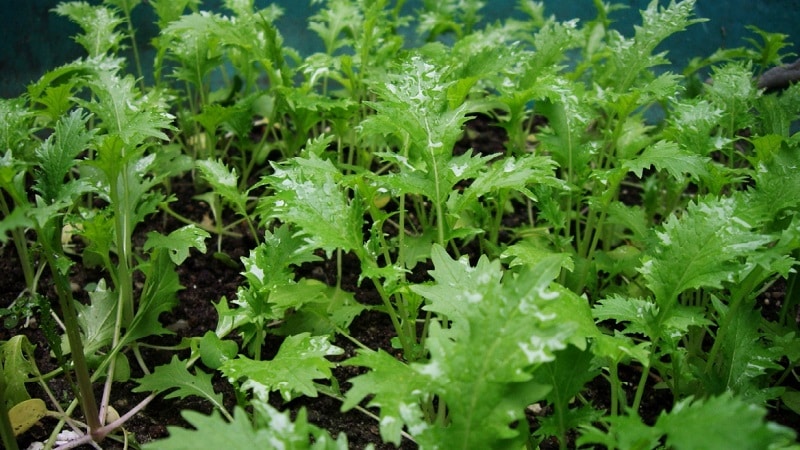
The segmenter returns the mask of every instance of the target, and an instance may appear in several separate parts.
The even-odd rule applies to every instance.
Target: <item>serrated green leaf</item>
[[[704,86],[713,105],[721,110],[722,114],[719,123],[725,127],[725,133],[732,135],[737,131],[753,125],[755,121],[755,115],[750,111],[758,95],[758,90],[752,80],[752,68],[740,63],[730,63],[726,65],[714,67],[710,78],[714,81]]]
[[[719,126],[719,122],[722,116],[721,110],[705,100],[690,100],[676,103],[673,111],[667,121],[667,125],[663,133],[665,137],[678,143],[683,150],[692,152],[698,155],[706,156],[714,150],[718,150],[727,141],[714,133],[714,128]]]
[[[787,444],[794,440],[794,433],[789,429],[765,422],[766,411],[726,392],[725,394],[705,400],[696,400],[689,398],[678,402],[669,413],[658,418],[655,427],[666,434],[666,446],[680,450],[727,450],[733,448],[751,449],[768,448],[778,444]]]
[[[212,383],[212,376],[203,372],[199,369],[195,369],[195,375],[189,372],[184,361],[181,360],[174,354],[169,364],[156,367],[154,371],[136,380],[139,385],[133,388],[133,392],[154,392],[165,393],[165,399],[178,398],[185,398],[191,396],[196,396],[210,401],[215,408],[224,409],[222,395],[215,392]]]
[[[158,61],[160,66],[165,56],[178,62],[178,66],[174,69],[173,76],[180,80],[189,81],[199,88],[203,85],[203,79],[214,67],[218,67],[222,60],[222,51],[220,39],[221,24],[224,20],[221,15],[207,12],[195,12],[181,16],[162,29],[157,41],[160,50]]]
[[[158,18],[158,23],[159,29],[165,29],[169,23],[180,18],[188,7],[195,11],[200,2],[200,0],[151,0],[148,2],[155,12]]]
[[[254,401],[255,424],[249,420],[249,415],[238,406],[234,411],[232,421],[226,421],[215,412],[208,416],[189,410],[182,411],[183,416],[193,429],[182,428],[172,426],[168,427],[169,437],[142,445],[143,450],[217,450],[221,448],[241,449],[250,448],[267,448],[301,450],[346,450],[348,446],[346,436],[340,435],[335,441],[328,432],[308,423],[305,409],[301,409],[293,422],[289,412],[280,412],[268,404]]]
[[[548,258],[517,273],[504,273],[498,261],[490,261],[483,256],[473,268],[466,259],[452,260],[441,246],[433,246],[432,257],[435,269],[430,273],[436,283],[429,285],[414,285],[410,288],[430,302],[424,309],[446,316],[451,324],[445,329],[436,321],[432,322],[426,344],[431,356],[429,362],[411,366],[418,372],[432,378],[428,388],[446,404],[450,415],[450,422],[447,427],[435,425],[425,429],[415,438],[422,447],[448,441],[449,448],[512,448],[524,437],[510,425],[523,417],[526,405],[542,399],[551,387],[532,375],[532,369],[555,358],[554,352],[563,349],[576,326],[553,310],[547,309],[548,304],[562,297],[562,291],[551,284],[561,267],[561,259],[557,257]]]
[[[574,270],[574,263],[569,253],[556,253],[544,240],[526,239],[508,246],[501,255],[502,259],[512,258],[508,267],[514,267],[524,265],[533,265],[541,261],[545,258],[556,256],[561,259],[561,266],[569,271]]]
[[[363,241],[362,231],[363,208],[356,199],[351,201],[338,182],[341,178],[341,173],[330,161],[321,159],[310,153],[307,158],[295,158],[283,165],[274,165],[275,173],[268,178],[268,182],[275,191],[273,196],[263,199],[262,206],[268,211],[268,215],[296,225],[302,230],[304,239],[316,248],[321,248],[330,251],[335,249],[352,250],[361,248]]]
[[[743,258],[756,251],[772,239],[752,231],[758,223],[749,223],[739,215],[739,205],[734,198],[713,199],[707,198],[697,202],[690,203],[685,214],[681,217],[672,216],[664,223],[662,232],[657,232],[658,243],[645,253],[640,271],[647,281],[647,286],[654,292],[656,300],[661,307],[671,304],[681,292],[694,288],[706,287],[721,288],[723,281],[734,281],[734,275],[742,269]]]
[[[279,391],[286,402],[299,395],[317,397],[317,391],[314,380],[330,378],[333,364],[324,357],[341,354],[344,350],[329,343],[326,336],[311,336],[308,332],[287,337],[273,359],[269,361],[255,361],[241,355],[237,359],[225,361],[219,370],[227,377],[234,380],[243,380],[241,390],[252,390],[257,398],[267,402],[269,391]]]
[[[155,92],[142,95],[136,87],[136,82],[132,76],[121,77],[117,75],[116,70],[99,70],[86,81],[96,98],[91,102],[81,102],[100,119],[102,127],[110,134],[120,138],[126,151],[115,157],[127,162],[138,154],[133,149],[143,144],[146,139],[153,138],[166,141],[168,137],[164,131],[172,129],[173,116],[167,112],[167,106],[164,98]]]
[[[776,360],[781,357],[763,344],[762,333],[758,330],[762,319],[760,311],[752,309],[748,311],[740,311],[731,318],[725,333],[721,336],[720,355],[714,363],[714,373],[716,381],[708,384],[720,392],[729,391],[755,402],[763,401],[775,394],[768,392],[767,388],[770,384],[767,378],[769,371],[776,371],[784,369]]]
[[[507,157],[492,164],[488,168],[484,168],[485,164],[484,158],[472,158],[482,164],[478,168],[484,169],[477,173],[474,180],[452,204],[448,202],[451,212],[456,214],[484,195],[506,189],[512,189],[523,194],[535,201],[535,195],[530,191],[528,186],[532,184],[545,184],[558,188],[566,188],[565,184],[554,176],[555,162],[550,158],[531,155],[527,155],[518,159],[511,157]],[[471,173],[463,173],[466,165],[462,165],[460,161],[455,158],[449,162],[451,171],[458,176],[450,182],[454,186],[458,181],[473,177]]]
[[[88,306],[75,301],[75,306],[78,317],[78,322],[83,332],[83,341],[84,351],[87,355],[92,355],[112,342],[116,317],[117,304],[116,293],[107,287],[105,280],[101,279],[89,294],[90,302]]]
[[[0,369],[1,367],[0,376],[4,376],[5,393],[5,397],[0,400],[6,403],[8,409],[19,403],[31,398],[25,387],[25,383],[37,375],[38,371],[29,357],[33,354],[34,347],[25,335],[17,335],[0,344]]]
[[[592,315],[600,321],[609,320],[613,320],[619,323],[627,323],[626,332],[631,333],[642,333],[650,335],[654,323],[659,310],[657,305],[650,301],[636,298],[628,298],[616,295],[599,300],[592,309]]]
[[[342,405],[342,410],[347,411],[358,405],[363,399],[370,398],[366,406],[380,408],[380,431],[382,439],[398,446],[402,440],[401,432],[405,425],[414,436],[429,426],[424,421],[419,402],[426,394],[431,380],[427,374],[421,374],[382,350],[376,351],[359,351],[356,356],[347,360],[342,364],[366,367],[372,369],[365,374],[349,379],[352,386],[345,395],[345,400]]]
[[[158,253],[148,262],[140,266],[146,277],[138,308],[132,322],[123,337],[123,341],[127,343],[134,342],[148,336],[168,334],[173,333],[164,327],[158,319],[161,314],[169,311],[178,303],[177,292],[182,288],[174,265],[166,253]]]
[[[601,335],[595,338],[592,348],[593,353],[600,358],[608,359],[611,364],[618,364],[622,362],[629,362],[631,359],[637,361],[646,367],[649,367],[650,361],[650,350],[651,343],[647,341],[635,343],[633,339],[617,331],[612,335]]]
[[[193,224],[178,229],[165,236],[157,232],[149,232],[142,250],[159,249],[168,250],[170,258],[174,264],[178,265],[182,264],[189,255],[190,248],[194,248],[203,253],[206,251],[205,239],[209,238],[210,234]]]
[[[656,0],[652,0],[645,9],[640,11],[642,18],[642,25],[634,25],[635,35],[633,39],[612,38],[610,46],[611,54],[609,65],[604,72],[604,78],[620,92],[626,92],[646,69],[658,65],[667,63],[665,56],[666,52],[654,53],[657,46],[665,39],[671,35],[684,30],[692,24],[704,21],[706,19],[692,19],[695,1],[689,0],[678,2],[671,1],[665,8]]]
[[[592,366],[592,352],[587,349],[581,350],[573,346],[569,346],[565,349],[557,352],[555,360],[542,366],[537,372],[537,378],[553,387],[545,398],[554,406],[554,413],[551,420],[555,425],[555,430],[539,430],[546,435],[555,435],[562,440],[566,439],[566,431],[590,422],[584,421],[590,418],[597,418],[598,412],[590,410],[570,409],[569,405],[572,398],[583,390],[585,384],[599,374],[599,369]]]
[[[37,150],[38,166],[36,170],[36,189],[49,204],[67,196],[64,194],[75,181],[67,182],[65,178],[67,174],[76,164],[75,157],[81,152],[87,149],[93,137],[94,131],[87,131],[86,125],[91,115],[85,115],[82,110],[77,109],[68,116],[64,117],[56,124],[54,132]]]
[[[238,190],[238,176],[235,169],[229,169],[219,160],[201,160],[196,163],[197,167],[200,171],[206,181],[214,188],[214,192],[218,194],[224,199],[232,204],[237,206],[246,204],[246,195]]]
[[[84,47],[91,58],[119,49],[121,40],[126,36],[114,30],[118,25],[122,24],[124,20],[116,14],[114,10],[101,5],[91,5],[83,1],[60,2],[53,11],[60,15],[69,17],[69,19],[76,23],[83,29],[84,33],[76,36],[75,40]]]
[[[315,335],[327,335],[332,337],[335,333],[348,330],[350,325],[354,318],[364,311],[365,307],[357,302],[353,294],[336,287],[330,287],[319,282],[315,282],[321,285],[313,301],[305,301],[297,306],[295,311],[287,317],[285,322],[281,329],[282,334],[296,334],[307,331]],[[301,295],[296,295],[297,299],[292,303],[297,303],[304,298],[309,298]],[[276,303],[280,305],[280,299],[272,296]]]
[[[706,166],[709,159],[680,148],[677,143],[669,142],[661,140],[646,148],[636,159],[625,161],[623,164],[624,168],[634,173],[641,178],[643,169],[647,169],[653,166],[658,170],[664,170],[677,180],[683,180],[687,174],[694,179],[698,179],[708,173]]]
[[[4,154],[4,158],[11,160],[14,155],[19,159],[24,159],[24,151],[31,141],[30,134],[33,130],[32,120],[34,116],[33,112],[30,110],[23,96],[13,99],[0,99],[0,133],[0,148]],[[0,168],[4,165],[0,163]]]
[[[533,435],[540,437],[561,436],[560,428],[571,430],[602,420],[604,411],[600,410],[588,405],[582,405],[571,409],[567,409],[561,414],[555,414],[537,418],[540,426]],[[560,438],[559,441],[567,438]],[[630,448],[621,446],[620,448]]]
[[[278,287],[294,283],[294,268],[304,263],[321,260],[313,253],[314,248],[307,244],[301,235],[294,232],[289,225],[281,225],[272,231],[266,231],[263,242],[246,257],[241,257],[245,270],[243,274],[253,289],[272,291]]]
[[[584,447],[590,444],[596,444],[602,448],[637,449],[655,449],[660,447],[660,441],[663,435],[660,430],[650,427],[643,423],[640,417],[635,414],[626,415],[608,416],[602,419],[607,424],[603,429],[592,426],[582,426],[581,434],[576,441],[577,446]]]

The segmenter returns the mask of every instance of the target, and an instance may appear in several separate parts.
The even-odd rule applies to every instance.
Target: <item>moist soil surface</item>
[[[179,303],[173,310],[160,316],[161,322],[176,334],[146,339],[147,344],[174,345],[183,337],[201,336],[216,327],[218,319],[214,304],[224,299],[235,300],[237,288],[245,282],[240,266],[228,264],[213,255],[217,245],[216,236],[206,241],[210,251],[204,254],[195,251],[177,270],[184,289],[178,293]],[[371,443],[378,449],[395,449],[395,445],[382,443],[377,421],[360,411],[340,412],[341,401],[322,395],[316,398],[302,397],[286,403],[275,394],[270,402],[280,410],[288,410],[295,414],[302,408],[306,408],[309,422],[327,430],[334,436],[345,432],[352,449],[361,449]],[[162,395],[149,404],[146,409],[126,423],[125,429],[134,436],[136,442],[143,443],[167,436],[169,426],[188,426],[179,412],[189,409],[209,414],[213,408],[206,401],[191,397],[165,400]],[[353,337],[374,350],[380,348],[400,357],[390,342],[395,333],[387,315],[373,310],[367,310],[355,318],[350,328]],[[455,150],[460,153],[470,148],[483,153],[503,153],[504,132],[483,116],[467,122],[468,131]],[[0,308],[8,307],[24,289],[23,275],[13,245],[0,246]],[[24,334],[35,346],[36,363],[43,374],[57,368],[41,329],[34,317],[29,323],[1,329],[0,340],[7,340],[16,334]],[[212,216],[207,204],[192,198],[197,194],[189,177],[171,183],[177,200],[169,206],[181,215],[199,222]],[[366,305],[377,305],[380,301],[369,281],[358,284],[358,261],[345,254],[342,288],[355,294],[356,299]],[[655,380],[651,380],[639,412],[646,422],[653,423],[661,412],[672,408],[672,398],[667,389],[656,389]],[[243,227],[235,231],[241,236],[225,236],[221,242],[221,250],[236,262],[256,246]],[[336,263],[328,259],[299,267],[298,277],[314,278],[330,284],[336,281]],[[136,382],[115,383],[112,405],[122,414],[147,395],[132,391]],[[583,396],[597,408],[608,410],[610,398],[608,381],[602,375],[588,384]],[[165,234],[184,225],[164,214],[155,216],[137,229],[137,241],[141,245],[147,232],[156,230]],[[88,301],[88,296],[82,287],[104,277],[103,273],[84,269],[81,264],[75,264],[71,275],[77,300]],[[20,448],[24,449],[33,441],[46,439],[56,420],[45,418],[20,438]],[[785,287],[779,282],[761,296],[761,304],[765,315],[779,309]],[[215,390],[222,395],[227,409],[231,411],[237,402],[233,386],[217,373],[213,380]],[[150,369],[170,361],[172,352],[143,348],[142,354]],[[343,392],[350,388],[347,380],[364,371],[360,367],[338,366],[333,371]],[[800,427],[797,416],[772,407],[769,418],[799,431]],[[620,367],[620,377],[630,389],[629,396],[642,374],[637,366]],[[355,354],[355,344],[340,336],[334,343],[346,351],[332,360],[341,362]],[[58,379],[50,382],[50,387],[59,399],[74,398],[65,382]],[[46,269],[40,282],[40,291],[57,304],[55,292]],[[537,417],[549,413],[547,404],[527,410],[531,430],[538,426]],[[279,337],[268,338],[265,355],[274,354],[281,342]],[[108,438],[101,446],[106,449],[122,449],[124,445]],[[520,211],[519,218],[512,214],[505,220],[511,225],[525,220],[525,212]],[[34,382],[28,387],[31,395],[45,398],[43,392]],[[541,448],[558,448],[558,441],[553,440],[542,443]],[[416,449],[414,442],[403,440],[400,449]],[[414,276],[424,280],[428,267],[421,267]],[[144,374],[132,363],[132,378],[138,378]],[[625,202],[637,202],[636,193],[630,193],[634,197]]]

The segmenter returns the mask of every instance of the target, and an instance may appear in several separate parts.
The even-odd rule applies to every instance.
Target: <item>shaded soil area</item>
[[[227,263],[213,255],[217,245],[216,236],[206,242],[210,250],[205,255],[193,251],[190,257],[177,271],[184,289],[179,292],[179,303],[172,311],[161,316],[162,322],[176,334],[145,340],[146,344],[157,346],[177,344],[182,337],[200,336],[216,327],[218,318],[214,303],[235,299],[237,288],[244,283],[241,267]],[[296,412],[302,407],[307,409],[309,421],[330,431],[332,435],[346,433],[351,448],[360,449],[371,443],[378,449],[394,449],[394,445],[382,443],[377,421],[360,411],[341,412],[339,400],[322,395],[317,398],[304,397],[285,403],[276,394],[271,401],[280,409]],[[167,400],[160,396],[126,424],[125,429],[134,435],[137,442],[142,443],[166,436],[168,426],[188,426],[179,413],[187,408],[209,414],[212,408],[207,402],[193,398]],[[356,318],[350,328],[353,337],[373,349],[380,348],[398,355],[390,344],[395,332],[387,315],[369,309]],[[23,276],[12,244],[0,248],[0,308],[7,308],[24,288]],[[459,144],[460,150],[471,148],[488,153],[503,153],[504,134],[484,118],[474,120],[467,125],[471,130]],[[12,328],[3,327],[0,340],[6,340],[17,334],[24,334],[36,347],[36,363],[43,374],[57,368],[41,329],[34,319],[25,326],[23,322]],[[184,179],[172,184],[177,200],[171,206],[177,213],[199,222],[212,214],[207,205],[191,197],[196,194],[190,180]],[[376,305],[379,301],[369,282],[358,283],[358,262],[345,254],[342,287],[365,305]],[[672,397],[667,389],[657,389],[652,379],[639,412],[644,420],[652,423],[661,412],[672,408]],[[236,231],[242,236],[224,237],[221,243],[221,250],[236,262],[256,245],[242,227]],[[115,384],[112,405],[122,414],[147,395],[133,392],[135,381]],[[336,278],[336,261],[326,260],[301,267],[297,275],[315,279],[331,284]],[[600,409],[609,409],[610,394],[607,380],[601,375],[587,385],[584,398]],[[82,287],[103,277],[103,273],[82,270],[77,263],[72,274],[76,298],[82,301],[89,300]],[[165,234],[183,225],[174,219],[159,215],[136,231],[140,246],[147,231],[158,230]],[[55,423],[55,419],[44,419],[20,439],[21,449],[32,441],[45,439]],[[223,396],[226,407],[231,411],[236,404],[236,394],[232,385],[217,374],[214,378],[214,389]],[[141,353],[151,368],[169,362],[173,353],[143,346]],[[766,315],[780,305],[784,286],[777,282],[771,290],[761,295]],[[362,372],[360,368],[340,365],[333,370],[343,391],[349,388],[347,381]],[[619,374],[632,395],[641,375],[637,367],[624,367]],[[800,425],[795,414],[782,414],[781,409],[773,409],[769,418],[798,430]],[[66,383],[59,378],[49,384],[60,400],[73,398]],[[355,345],[344,337],[333,342],[346,351],[333,361],[343,361],[355,354]],[[39,285],[42,292],[55,302],[55,294],[46,270]],[[548,413],[547,404],[537,412],[529,414],[531,428],[536,429],[538,415]],[[102,444],[104,449],[121,449],[124,445],[109,439]],[[507,223],[514,224],[525,220],[525,212],[519,211],[520,217],[507,217]],[[43,392],[34,382],[28,389],[33,396],[44,396]],[[279,338],[272,336],[267,343],[275,351],[280,344]],[[541,448],[558,448],[558,442],[551,440],[542,444]],[[413,276],[425,279],[427,267],[421,267]],[[413,442],[404,441],[400,448],[408,450],[417,448]],[[133,378],[144,375],[133,363]]]

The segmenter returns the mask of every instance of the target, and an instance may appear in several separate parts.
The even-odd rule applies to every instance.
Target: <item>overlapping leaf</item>
[[[525,406],[542,398],[551,389],[548,384],[535,378],[532,369],[555,358],[554,352],[565,348],[567,341],[578,327],[554,310],[547,310],[547,304],[567,294],[550,285],[562,265],[560,258],[548,258],[520,273],[505,277],[498,261],[491,262],[484,256],[473,268],[466,259],[452,260],[442,247],[435,246],[432,252],[434,285],[412,285],[412,290],[429,300],[426,309],[448,318],[450,324],[446,329],[437,322],[432,323],[426,345],[430,353],[430,361],[406,366],[384,354],[362,354],[349,362],[373,368],[369,374],[355,378],[345,406],[351,406],[371,392],[376,395],[370,404],[380,407],[383,434],[394,442],[399,441],[399,431],[404,424],[421,448],[435,448],[445,441],[450,448],[511,448],[520,443],[523,436],[511,424],[523,418]],[[435,398],[447,406],[448,425],[422,422],[419,400]]]
[[[665,222],[663,231],[657,233],[659,243],[643,257],[643,264],[640,270],[659,303],[663,306],[676,300],[678,295],[685,290],[702,287],[720,288],[725,281],[733,281],[735,274],[740,270],[743,259],[770,241],[770,237],[753,232],[756,223],[749,223],[737,216],[737,203],[733,198],[713,199],[707,198],[690,204],[682,217],[672,216]]]
[[[274,359],[267,361],[256,361],[240,355],[236,359],[225,361],[219,370],[230,379],[243,380],[241,386],[242,390],[252,390],[255,396],[266,402],[270,391],[279,391],[282,397],[287,401],[299,395],[313,397],[317,395],[315,380],[330,379],[333,364],[324,357],[343,353],[342,349],[329,343],[327,337],[323,336],[312,337],[308,332],[286,337]]]
[[[224,420],[216,413],[209,416],[193,411],[186,410],[182,413],[184,417],[194,429],[175,427],[168,427],[169,437],[143,445],[144,450],[184,450],[188,448],[196,450],[218,450],[222,448],[240,449],[251,448],[278,448],[298,450],[344,450],[348,448],[346,436],[339,436],[335,441],[327,432],[309,424],[305,410],[301,410],[293,422],[289,412],[280,412],[266,403],[253,402],[256,416],[253,424],[243,409],[237,407],[234,413],[234,420],[230,422]]]
[[[211,380],[213,376],[195,368],[195,374],[189,372],[184,361],[179,360],[178,356],[174,356],[169,364],[159,366],[151,373],[137,380],[139,385],[132,390],[136,392],[166,392],[165,398],[185,398],[189,396],[196,396],[209,401],[217,408],[224,409],[222,395],[215,392]]]

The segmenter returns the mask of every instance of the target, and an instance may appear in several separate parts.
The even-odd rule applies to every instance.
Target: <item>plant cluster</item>
[[[47,414],[60,421],[44,447],[66,449],[114,438],[135,446],[123,425],[159,394],[170,398],[199,397],[213,404],[216,414],[182,413],[194,429],[170,428],[170,437],[141,445],[144,449],[220,448],[347,448],[347,435],[335,436],[268,401],[273,391],[287,400],[327,395],[376,419],[384,443],[414,442],[421,449],[533,449],[550,438],[566,446],[621,448],[790,448],[795,431],[764,419],[770,409],[800,414],[797,263],[800,252],[800,182],[799,85],[768,94],[757,88],[758,73],[785,62],[786,36],[755,29],[750,48],[729,49],[692,62],[681,74],[670,70],[660,43],[696,23],[693,0],[648,5],[631,37],[610,26],[615,6],[596,1],[597,17],[585,23],[555,21],[538,1],[519,1],[525,18],[481,25],[481,0],[426,1],[411,18],[399,0],[324,0],[308,26],[323,42],[324,51],[306,57],[284,44],[275,22],[283,12],[275,5],[256,10],[253,0],[224,0],[224,13],[201,11],[199,0],[106,0],[99,6],[80,1],[63,2],[53,10],[80,25],[85,57],[49,71],[18,98],[0,100],[0,244],[15,246],[27,287],[1,314],[10,328],[36,317],[60,369],[41,374],[30,342],[21,334],[1,343],[0,428],[6,449],[17,449],[15,437]],[[167,347],[152,338],[171,333],[158,318],[176,305],[181,286],[176,268],[214,236],[216,257],[241,267],[244,280],[233,299],[216,298],[217,328]],[[394,329],[393,348],[370,348],[354,338],[350,324],[367,309],[386,314]],[[507,138],[498,151],[453,151],[474,116],[488,117]],[[214,220],[196,223],[172,210],[171,181],[188,176]],[[152,7],[160,28],[150,74],[137,49],[131,10]],[[344,258],[358,262],[360,287],[374,291],[375,305],[361,302],[341,284]],[[116,387],[132,375],[146,399],[119,413],[110,406]],[[667,391],[673,400],[654,420],[644,421],[639,410],[648,389]],[[187,225],[166,234],[151,232],[137,245],[137,226],[162,215],[175,216]],[[331,286],[298,274],[300,266],[331,260],[339,271]],[[76,302],[70,275],[80,265],[102,275],[85,287],[90,302]],[[225,254],[224,237],[248,232],[255,245],[237,262]],[[227,408],[211,384],[212,375],[224,376],[238,391],[235,408]],[[608,408],[599,408],[586,395],[588,383],[599,378],[609,386]],[[759,296],[777,284],[785,286],[784,301],[767,315]],[[65,378],[73,388],[74,400],[56,399],[47,382]],[[141,354],[145,346],[170,353],[171,363],[154,367]],[[361,375],[340,381],[331,374],[336,365],[359,366]],[[50,399],[30,399],[30,383],[38,383]],[[331,358],[344,353],[343,341],[359,348],[350,358]],[[632,384],[621,377],[621,368],[638,374]],[[423,44],[410,46],[404,38],[413,31]],[[282,343],[263,356],[274,335]],[[54,298],[40,284],[52,279]]]

